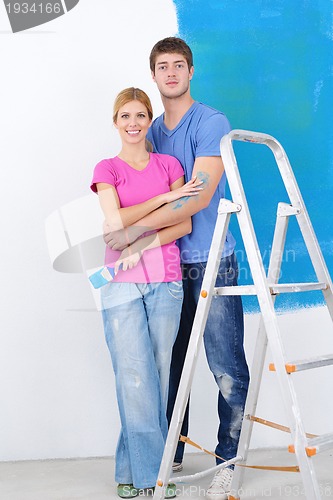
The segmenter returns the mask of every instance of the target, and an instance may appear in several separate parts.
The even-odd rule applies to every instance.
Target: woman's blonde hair
[[[131,87],[123,90],[118,94],[115,100],[113,110],[113,122],[116,123],[119,109],[129,102],[136,100],[143,104],[146,108],[148,113],[149,119],[152,120],[153,116],[152,104],[147,94],[142,90],[138,88]]]

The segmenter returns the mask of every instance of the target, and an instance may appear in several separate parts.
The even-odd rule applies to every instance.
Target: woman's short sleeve
[[[107,160],[102,160],[95,166],[91,183],[91,187],[92,191],[97,192],[96,183],[106,183],[112,185],[116,188],[117,175],[115,170],[112,165],[111,161]]]

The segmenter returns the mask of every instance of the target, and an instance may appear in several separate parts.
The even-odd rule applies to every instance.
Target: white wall
[[[57,273],[52,268],[47,248],[44,227],[45,219],[56,209],[87,194],[93,167],[100,159],[117,153],[119,143],[111,124],[112,102],[117,92],[125,86],[135,85],[143,88],[151,95],[156,115],[162,111],[159,96],[150,78],[147,55],[157,39],[177,33],[176,14],[171,0],[149,0],[112,2],[108,0],[81,0],[76,8],[57,20],[33,30],[12,35],[6,20],[4,6],[0,4],[0,124],[2,188],[1,202],[1,253],[0,414],[0,460],[9,460],[110,455],[114,453],[119,424],[111,362],[103,337],[102,322],[84,275]],[[217,423],[216,410],[216,388],[201,352],[193,392],[191,437],[209,448],[214,448]],[[310,432],[325,432],[329,430],[329,412],[319,414],[314,401],[327,403],[332,414],[332,402],[327,400],[332,388],[330,367],[302,379],[301,395]],[[324,352],[332,350],[328,321],[323,309],[302,310],[302,323],[298,328],[298,345],[309,345],[311,351],[324,347]],[[283,422],[283,411],[273,374],[266,373],[258,413],[266,418]],[[279,445],[282,438],[273,431],[255,431],[253,446]],[[247,316],[246,349],[251,362],[258,316]],[[283,318],[290,346],[294,341],[296,314]],[[316,384],[315,401],[308,397],[310,381]],[[318,342],[319,324],[324,334],[323,345]],[[324,383],[317,382],[319,372],[325,373]]]

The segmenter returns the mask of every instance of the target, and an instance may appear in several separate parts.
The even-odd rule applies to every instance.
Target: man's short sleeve
[[[213,156],[220,156],[220,144],[221,138],[231,130],[230,123],[224,114],[220,112],[214,112],[207,117],[203,117],[198,125],[196,136],[196,141],[197,145],[196,150],[196,157]]]
[[[112,185],[116,187],[117,176],[116,172],[112,166],[111,162],[108,160],[101,160],[96,166],[94,170],[93,177],[91,183],[91,188],[93,192],[97,192],[96,183],[106,183]]]

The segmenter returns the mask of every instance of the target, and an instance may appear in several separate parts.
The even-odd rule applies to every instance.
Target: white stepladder
[[[221,152],[233,202],[221,198],[219,205],[216,224],[183,370],[176,401],[154,494],[155,500],[163,497],[164,489],[168,482],[194,374],[198,352],[204,331],[213,295],[257,295],[261,315],[248,394],[245,409],[237,456],[227,462],[193,476],[172,478],[172,482],[190,481],[211,473],[232,463],[245,465],[250,441],[260,387],[267,346],[269,344],[274,363],[271,368],[276,371],[291,435],[290,451],[295,452],[307,499],[314,500],[321,499],[320,489],[314,468],[312,458],[316,453],[333,447],[333,433],[313,437],[306,434],[303,426],[298,402],[291,374],[294,372],[333,364],[333,354],[297,361],[290,361],[286,359],[281,335],[274,306],[275,296],[281,293],[291,293],[314,290],[322,291],[330,316],[333,322],[333,305],[332,282],[299,189],[287,156],[280,143],[270,135],[235,129],[221,139]],[[269,266],[267,276],[265,271],[242,183],[232,145],[233,140],[267,145],[272,150],[289,198],[289,203],[279,203]],[[236,213],[253,280],[253,285],[215,288],[216,278],[230,218],[232,213]],[[295,215],[318,281],[313,283],[278,283],[280,272],[289,218]],[[235,467],[229,500],[238,500],[245,467]]]

